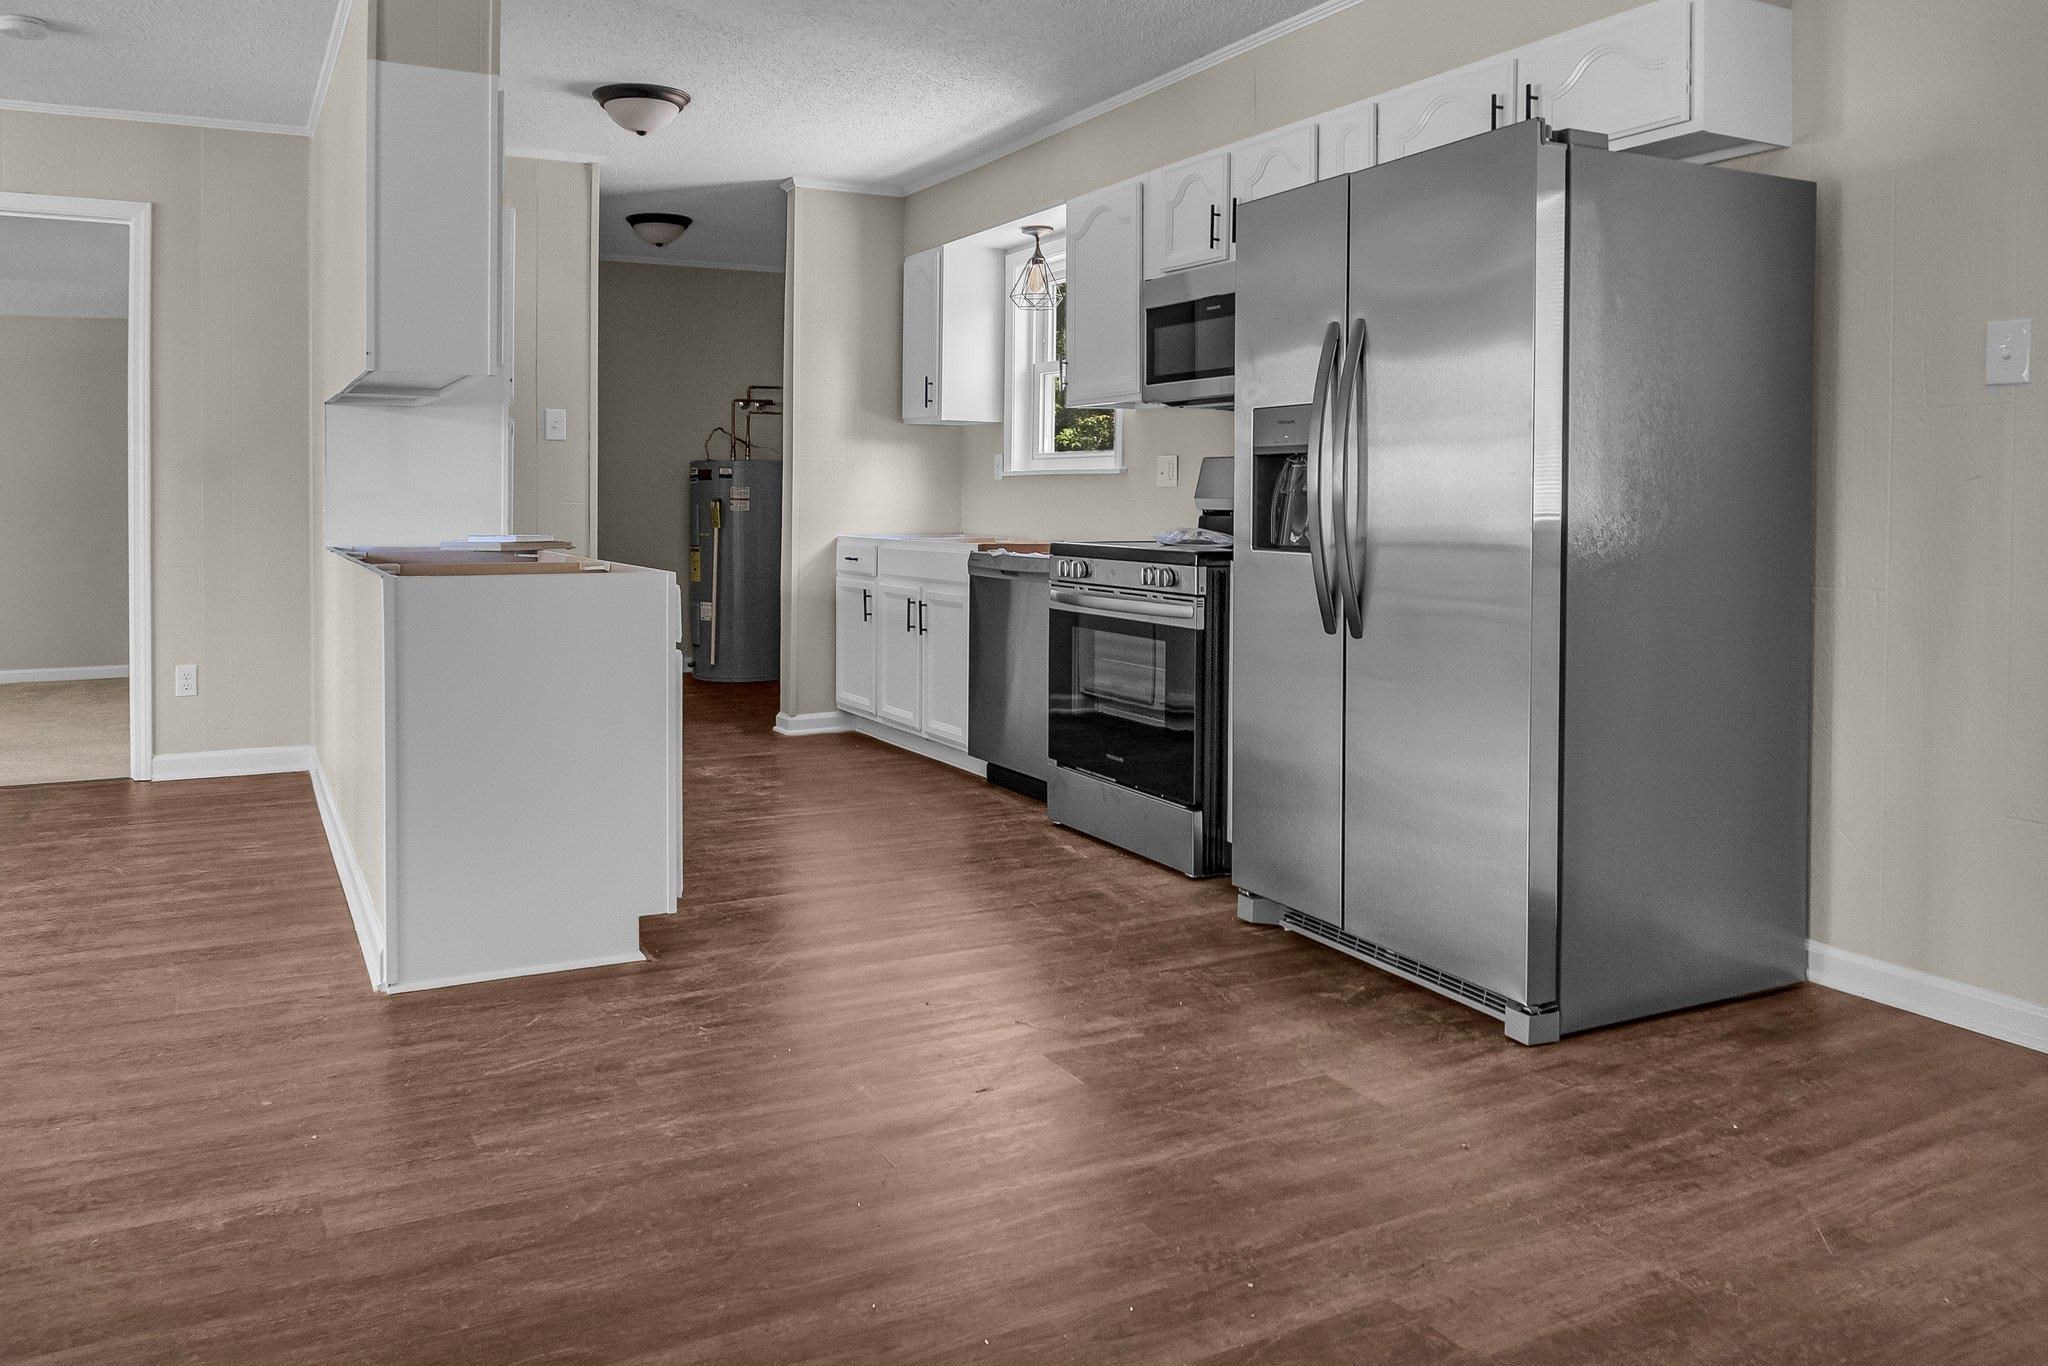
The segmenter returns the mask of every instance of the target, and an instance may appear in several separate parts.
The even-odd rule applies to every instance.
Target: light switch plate
[[[2020,319],[1987,323],[1985,363],[1987,385],[2008,385],[2030,383],[2031,319]]]
[[[566,441],[568,434],[568,417],[567,410],[563,408],[546,408],[544,412],[544,438],[551,441]]]
[[[196,665],[187,664],[174,666],[174,697],[192,697],[198,694],[197,672]]]
[[[1178,482],[1178,457],[1174,454],[1162,454],[1157,457],[1156,484],[1160,487],[1175,487]]]

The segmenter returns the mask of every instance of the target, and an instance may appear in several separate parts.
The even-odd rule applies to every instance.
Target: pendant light
[[[1032,238],[1032,251],[1008,296],[1016,307],[1027,310],[1050,311],[1058,306],[1058,289],[1052,270],[1043,253],[1042,238],[1056,229],[1044,225],[1026,225],[1022,230]]]
[[[664,86],[635,83],[617,83],[599,86],[591,94],[616,124],[639,137],[666,127],[691,101],[691,95],[681,90]]]
[[[626,221],[640,239],[658,248],[663,248],[679,238],[691,226],[693,219],[688,216],[656,212],[627,214]]]

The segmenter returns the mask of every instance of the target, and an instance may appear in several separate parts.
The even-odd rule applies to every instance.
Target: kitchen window
[[[1053,310],[1029,310],[1003,304],[1008,314],[1006,392],[1003,449],[998,459],[998,475],[1061,473],[1123,473],[1122,412],[1114,409],[1078,409],[1065,406],[1065,259],[1061,242],[1047,245],[1047,258],[1058,282],[1059,306]],[[1011,254],[1004,267],[1005,285],[1017,277],[1030,253],[1027,246]]]

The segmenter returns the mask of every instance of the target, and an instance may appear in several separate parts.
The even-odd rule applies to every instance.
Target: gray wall
[[[127,450],[126,430],[127,324],[124,318],[0,316],[0,513],[0,671],[126,664],[128,657],[126,572]]]
[[[688,462],[702,457],[706,435],[729,422],[729,403],[750,384],[781,383],[783,364],[783,283],[782,274],[606,261],[599,263],[599,547],[606,558],[681,572],[684,541],[682,473]],[[781,447],[779,421],[756,422],[755,440]],[[725,453],[722,437],[712,450]]]

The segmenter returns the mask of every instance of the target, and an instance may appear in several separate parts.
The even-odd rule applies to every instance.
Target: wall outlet
[[[1178,457],[1174,454],[1162,454],[1157,457],[1156,484],[1160,487],[1175,487],[1178,483]]]
[[[173,675],[174,695],[178,697],[193,697],[198,695],[197,669],[196,665],[187,664],[174,666]]]
[[[1988,322],[1986,341],[1986,385],[2024,384],[2030,382],[2031,319]]]
[[[544,436],[547,441],[566,441],[568,436],[568,416],[566,408],[546,408],[544,412]]]

